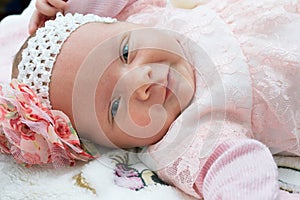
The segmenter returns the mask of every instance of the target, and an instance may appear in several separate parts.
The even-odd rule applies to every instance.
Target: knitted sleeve
[[[252,200],[254,199],[259,200],[266,200],[264,199],[272,200],[277,198],[279,190],[277,178],[277,168],[274,162],[271,154],[266,146],[256,140],[248,139],[242,139],[244,140],[232,141],[226,141],[219,145],[206,161],[199,174],[194,185],[194,188],[198,194],[206,199],[214,200],[216,199],[231,200],[235,199]]]
[[[142,12],[144,9],[154,7],[162,7],[166,6],[167,0],[83,0],[68,0],[69,6],[68,10],[65,11],[68,13],[75,13],[75,12],[83,14],[93,14],[105,17],[113,17],[119,20],[126,20],[130,16],[137,13]]]
[[[267,200],[277,199],[279,189],[277,177],[277,167],[270,151],[264,144],[247,136],[247,129],[242,125],[233,122],[225,121],[220,127],[219,134],[214,135],[213,132],[209,132],[207,128],[212,128],[217,132],[218,122],[214,121],[214,126],[210,123],[203,123],[197,129],[193,135],[188,133],[194,131],[191,125],[177,127],[175,123],[168,134],[158,143],[147,148],[144,155],[140,155],[140,159],[153,169],[155,167],[160,178],[166,182],[180,189],[186,193],[197,198],[202,198],[212,200],[222,199],[223,200],[233,200],[237,199],[250,200]]]
[[[126,6],[128,6],[136,1],[137,0],[83,0],[69,0],[68,3],[69,3],[69,7],[67,11],[65,12],[70,13],[75,13],[75,12],[83,14],[94,14],[105,17],[114,17],[120,13]]]

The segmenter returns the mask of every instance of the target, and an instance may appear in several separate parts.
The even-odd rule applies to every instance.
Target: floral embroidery
[[[119,156],[112,158],[113,160],[117,161],[115,168],[115,176],[114,180],[117,186],[128,188],[132,190],[139,190],[151,185],[158,185],[156,184],[164,185],[168,185],[162,181],[155,172],[152,171],[146,168],[139,170],[132,165],[128,163],[129,157],[128,159],[128,154],[125,154],[122,158]]]
[[[30,166],[36,164],[41,165],[50,164],[54,167],[60,167],[66,165],[74,165],[76,160],[87,161],[96,158],[87,151],[81,143],[76,132],[73,128],[69,119],[63,112],[55,110],[51,110],[42,105],[36,94],[25,84],[21,83],[13,79],[10,85],[0,85],[0,152],[10,154],[13,156],[17,163],[23,164],[26,166]]]
[[[144,169],[140,171],[126,164],[122,163],[118,163],[117,165],[116,163],[115,174],[115,183],[119,186],[131,189],[132,190],[139,190],[145,188],[146,186],[159,184],[163,185],[167,185],[157,176],[157,174],[152,171],[148,169]]]

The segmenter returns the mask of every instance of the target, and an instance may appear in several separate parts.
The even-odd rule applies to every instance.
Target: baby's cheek
[[[163,114],[166,112],[164,107],[162,105],[165,99],[165,89],[164,89],[160,86],[155,86],[150,89],[150,96],[147,100],[143,101],[138,100],[134,98],[134,96],[130,99],[128,111],[128,118],[132,120],[132,123],[143,127],[151,125],[154,122],[159,118],[159,120],[164,120],[160,118],[164,116]]]
[[[149,111],[148,107],[145,106],[145,103],[144,102],[140,102],[142,103],[137,103],[133,104],[129,107],[128,118],[129,119],[131,119],[131,123],[135,124],[135,125],[144,127],[148,125],[151,121],[150,114],[149,116]],[[142,105],[143,103],[144,103],[144,105]]]
[[[129,113],[130,115],[126,120],[127,123],[123,125],[130,128],[131,129],[126,129],[131,133],[135,133],[138,135],[142,134],[145,137],[152,137],[160,132],[165,128],[167,120],[167,113],[165,109],[162,105],[158,104],[156,104],[149,106],[141,106],[139,107],[136,103],[135,106],[132,106]]]

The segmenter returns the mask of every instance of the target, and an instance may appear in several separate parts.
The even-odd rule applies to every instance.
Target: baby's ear
[[[209,0],[170,0],[171,3],[174,7],[186,9],[192,9],[196,7],[201,4],[203,4]]]

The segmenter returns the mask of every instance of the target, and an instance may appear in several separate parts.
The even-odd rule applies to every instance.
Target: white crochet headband
[[[28,40],[28,46],[23,50],[22,54],[22,58],[18,66],[19,73],[18,76],[18,80],[28,85],[32,89],[36,92],[41,101],[43,105],[51,109],[51,104],[49,98],[49,85],[53,67],[55,63],[57,57],[63,44],[71,34],[74,31],[81,26],[87,23],[93,22],[110,23],[114,23],[118,21],[112,18],[106,17],[101,17],[94,15],[90,14],[86,15],[78,14],[68,14],[64,16],[60,13],[58,13],[55,20],[50,20],[46,22],[44,27],[38,29],[35,36]]]

